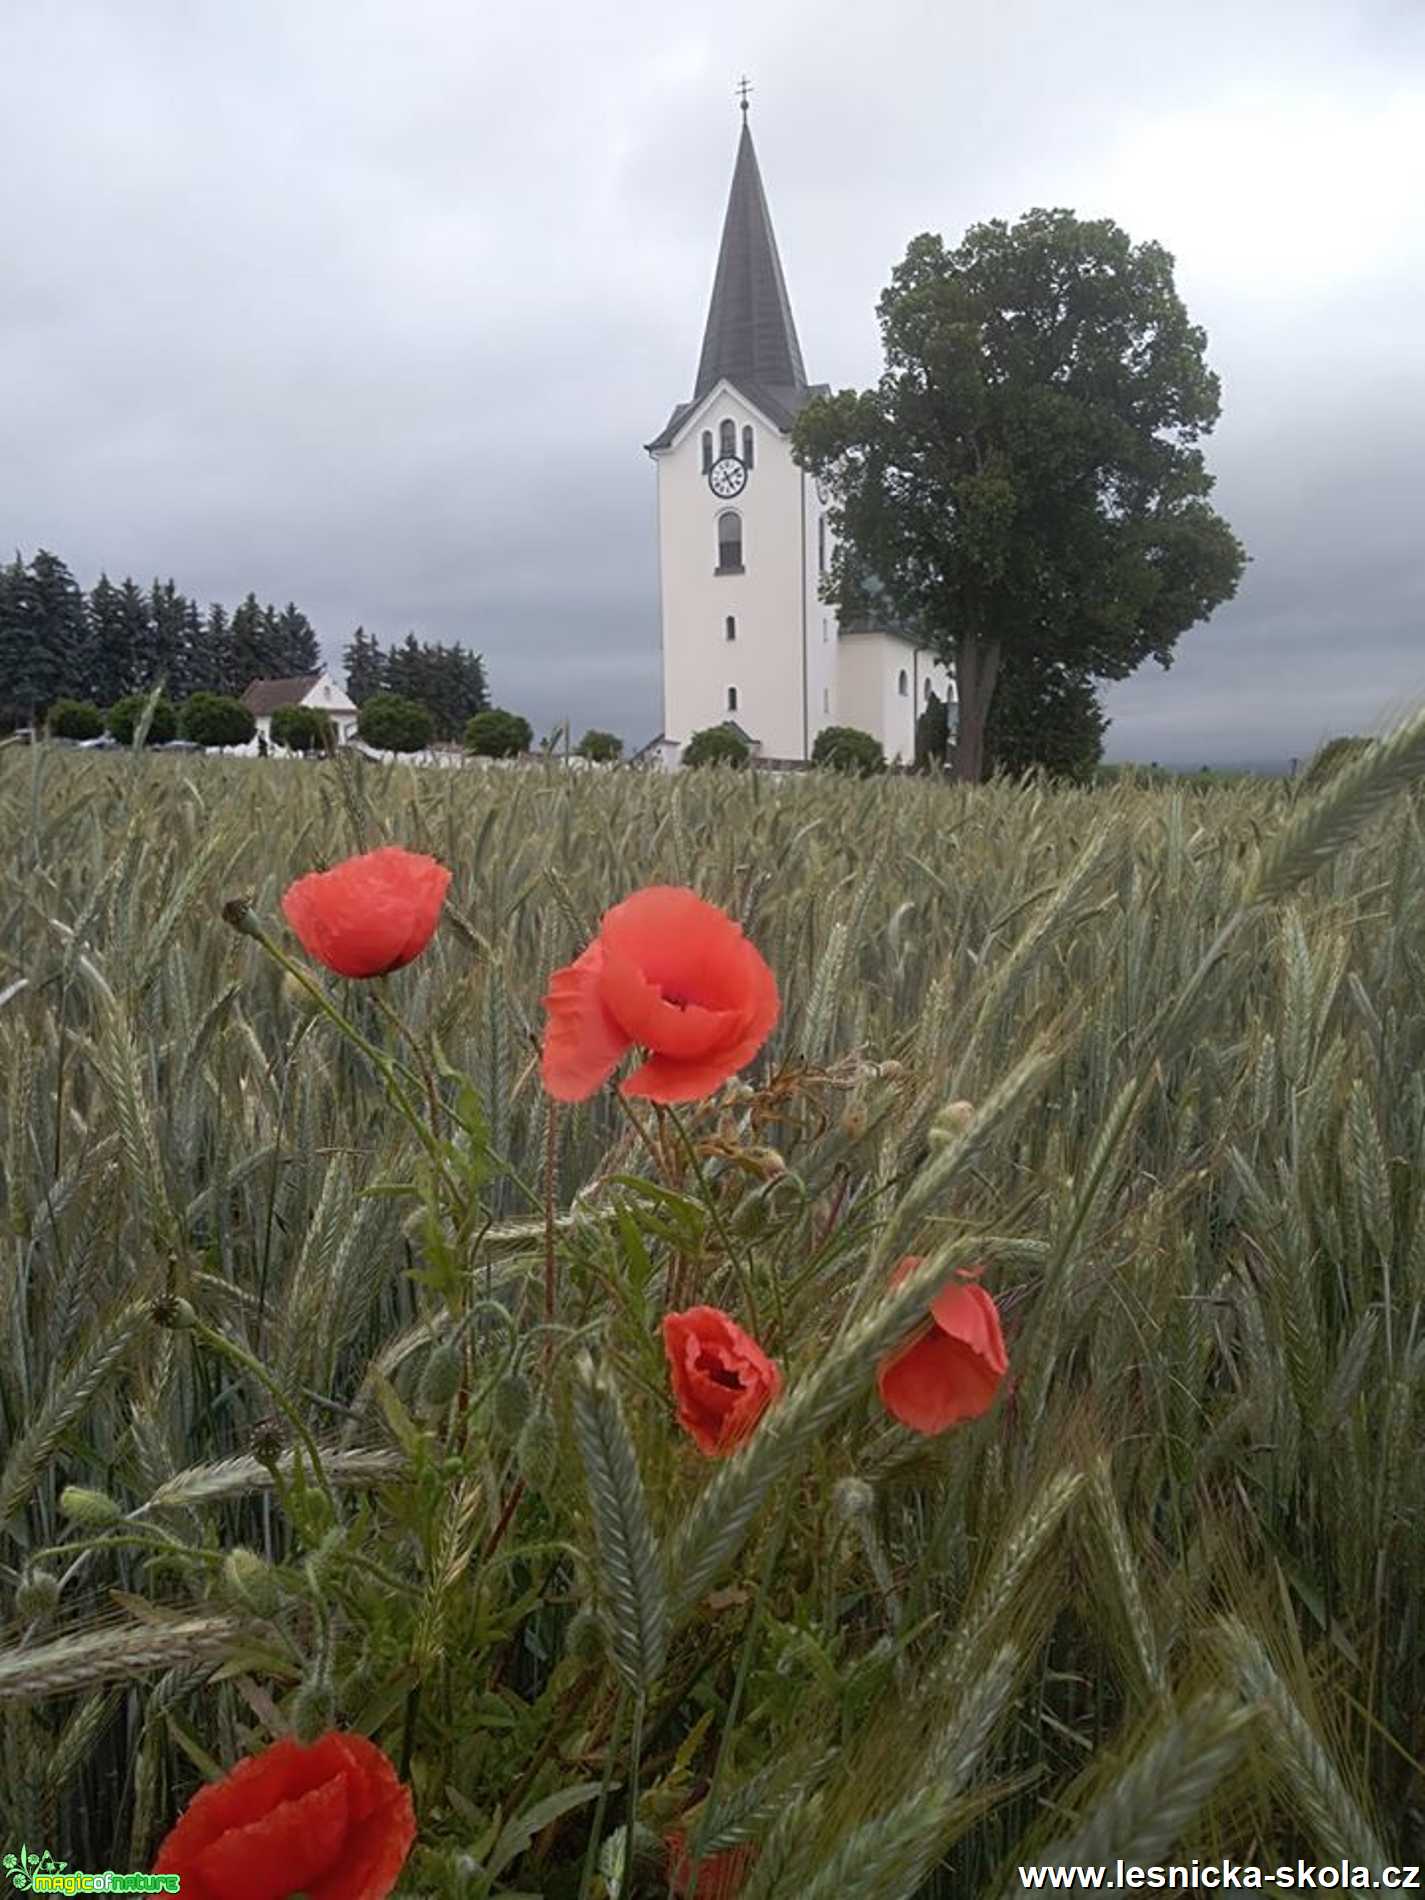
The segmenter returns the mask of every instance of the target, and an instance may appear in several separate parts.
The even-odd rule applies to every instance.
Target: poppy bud
[[[275,1573],[271,1565],[250,1549],[240,1546],[232,1549],[225,1558],[222,1571],[224,1585],[232,1599],[241,1607],[262,1618],[270,1618],[277,1610],[280,1596]]]
[[[97,1490],[72,1485],[64,1487],[59,1498],[59,1507],[63,1515],[81,1525],[88,1527],[104,1527],[118,1522],[124,1515],[122,1508],[113,1498]]]
[[[848,1477],[837,1482],[833,1490],[833,1508],[840,1521],[848,1523],[870,1514],[875,1508],[875,1493],[873,1487],[864,1480],[856,1477]]]
[[[934,1146],[942,1146],[959,1139],[968,1129],[974,1117],[975,1112],[973,1104],[962,1099],[946,1105],[933,1120],[929,1134],[930,1143]]]
[[[250,898],[243,896],[230,899],[223,904],[221,913],[225,922],[240,934],[256,937],[260,936],[260,928]]]
[[[60,1581],[49,1571],[34,1567],[24,1570],[15,1593],[14,1606],[17,1618],[24,1623],[47,1621],[58,1606],[61,1592]]]
[[[301,1683],[292,1701],[292,1720],[293,1732],[300,1743],[309,1745],[333,1726],[335,1715],[335,1698],[330,1680],[324,1669],[318,1668]]]
[[[516,1457],[520,1473],[533,1491],[543,1494],[553,1477],[557,1466],[558,1440],[554,1418],[547,1405],[539,1404],[527,1417],[517,1439]]]
[[[573,1660],[586,1664],[598,1661],[604,1653],[604,1640],[602,1627],[596,1614],[588,1608],[581,1608],[572,1618],[565,1632],[564,1644],[565,1654]]]
[[[250,1444],[253,1457],[270,1470],[274,1469],[287,1443],[287,1434],[280,1420],[274,1417],[267,1417],[257,1422],[252,1428]]]
[[[509,1437],[518,1437],[530,1410],[532,1399],[530,1386],[523,1374],[516,1370],[509,1373],[500,1379],[495,1388],[492,1401],[495,1419],[498,1426]]]
[[[197,1314],[190,1302],[180,1296],[168,1295],[155,1301],[151,1308],[151,1317],[156,1325],[169,1330],[182,1330],[190,1328],[197,1323]]]
[[[667,1852],[660,1838],[640,1822],[632,1829],[632,1868],[627,1868],[629,1833],[627,1825],[620,1827],[610,1834],[599,1852],[599,1869],[610,1893],[622,1894],[642,1891],[646,1884],[645,1876],[661,1870]]]
[[[427,1358],[418,1388],[417,1400],[420,1407],[427,1412],[440,1412],[449,1404],[459,1389],[463,1371],[462,1359],[459,1350],[449,1343],[441,1343],[434,1348]]]

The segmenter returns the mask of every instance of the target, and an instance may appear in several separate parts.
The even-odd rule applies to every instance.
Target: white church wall
[[[911,763],[914,758],[916,722],[925,702],[927,683],[940,698],[953,700],[953,687],[947,668],[924,649],[916,649],[897,636],[874,632],[844,634],[839,641],[841,723],[872,733],[882,744],[888,763]]]
[[[670,449],[657,452],[665,735],[684,744],[693,732],[732,718],[759,743],[764,757],[803,758],[807,742],[803,671],[802,473],[792,461],[787,440],[729,385],[720,384],[695,411]],[[722,421],[734,423],[740,453],[744,425],[754,430],[754,460],[743,490],[731,503],[714,497],[702,468],[701,433],[712,430],[715,456]],[[717,574],[718,516],[731,506],[742,520],[743,572]],[[736,688],[737,706],[728,707],[728,687]],[[727,617],[734,620],[735,638],[727,639]]]
[[[836,543],[812,477],[802,475],[802,524],[805,552],[804,586],[807,645],[809,752],[819,732],[827,726],[844,723],[839,714],[840,687],[839,682],[838,621],[835,608],[821,598],[822,583],[829,570]]]

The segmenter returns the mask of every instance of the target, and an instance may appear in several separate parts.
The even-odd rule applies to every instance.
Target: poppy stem
[[[254,939],[277,964],[297,981],[320,1009],[374,1065],[384,1081],[391,1100],[412,1129],[433,1164],[451,1200],[452,1207],[462,1220],[465,1214],[464,1199],[450,1172],[433,1127],[428,1127],[397,1079],[401,1074],[419,1090],[421,1080],[402,1063],[372,1043],[332,1001],[304,967],[291,958],[268,936],[249,909],[241,933]]]
[[[558,1112],[556,1104],[551,1097],[546,1104],[546,1131],[544,1181],[544,1242],[545,1250],[544,1317],[546,1325],[552,1329],[556,1315],[557,1275],[556,1244],[556,1202],[558,1134]],[[545,1347],[545,1371],[547,1379],[551,1367],[555,1341],[551,1330]]]
[[[753,1333],[760,1337],[761,1329],[752,1268],[735,1246],[714,1195],[704,1173],[701,1161],[682,1121],[673,1107],[669,1106],[663,1110],[681,1140],[707,1210],[726,1254],[741,1282]]]
[[[303,1417],[259,1360],[244,1348],[200,1320],[195,1320],[191,1328],[196,1337],[210,1349],[248,1371],[263,1387],[290,1422],[310,1460],[314,1475],[331,1509],[334,1523],[340,1523],[341,1515],[337,1498],[316,1443]]]
[[[716,1800],[748,1677],[750,1661],[776,1564],[788,1529],[792,1506],[798,1491],[798,1481],[794,1476],[789,1483],[778,1523],[768,1546],[744,1637],[732,1694],[724,1721],[710,1784],[693,1838],[688,1849],[691,1869],[687,1891],[696,1895],[702,1842],[709,1818],[715,1814]]]

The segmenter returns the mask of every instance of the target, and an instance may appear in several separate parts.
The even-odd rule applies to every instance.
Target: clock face
[[[708,473],[708,481],[713,493],[720,498],[729,499],[739,494],[745,485],[747,474],[745,464],[736,456],[724,456],[715,462]]]

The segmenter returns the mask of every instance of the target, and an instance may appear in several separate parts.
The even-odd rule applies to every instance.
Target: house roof
[[[668,447],[689,413],[720,381],[727,380],[784,431],[815,391],[808,384],[749,126],[744,114],[714,282],[692,401],[678,406],[661,434],[646,446],[651,450]]]
[[[252,681],[242,696],[241,703],[257,717],[265,716],[282,707],[301,704],[307,695],[323,676],[319,673],[276,679],[260,679]]]

